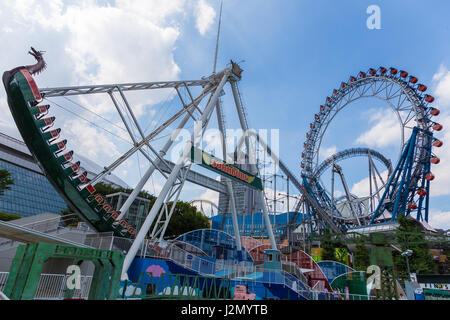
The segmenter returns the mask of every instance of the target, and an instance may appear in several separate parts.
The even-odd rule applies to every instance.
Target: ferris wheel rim
[[[427,105],[424,99],[426,95],[422,96],[417,90],[418,84],[415,88],[407,82],[398,77],[381,74],[374,75],[361,77],[352,82],[342,82],[341,87],[344,83],[345,87],[335,91],[332,96],[327,98],[328,101],[320,107],[325,109],[319,112],[319,119],[315,119],[311,126],[316,124],[322,129],[323,123],[326,123],[324,130],[319,130],[321,135],[313,135],[315,127],[309,131],[305,143],[304,154],[312,153],[307,162],[302,162],[305,166],[302,171],[302,175],[310,176],[313,171],[318,165],[318,159],[320,147],[325,133],[328,128],[328,126],[337,114],[348,105],[362,98],[375,97],[383,100],[389,103],[391,99],[396,97],[388,97],[384,98],[378,95],[386,89],[381,85],[375,93],[369,95],[365,95],[373,84],[377,82],[387,83],[388,81],[392,86],[396,85],[398,89],[395,93],[401,91],[406,97],[411,104],[411,109],[414,113],[414,117],[405,122],[400,124],[404,129],[406,124],[414,119],[419,126],[423,129],[429,129],[431,121],[425,118],[427,108],[420,108]],[[360,88],[369,85],[367,90],[362,92],[355,98],[351,100],[347,99],[345,104],[336,110],[336,108],[349,94],[357,92]],[[398,114],[400,110],[397,110],[391,105],[394,111]],[[316,162],[316,166],[313,165],[314,159]],[[333,116],[327,120],[331,114]]]
[[[419,129],[416,135],[412,172],[410,183],[410,188],[416,189],[420,174],[423,169],[421,164],[428,154],[427,146],[435,139],[429,135],[432,130],[440,131],[442,126],[430,118],[439,114],[439,110],[430,106],[435,98],[425,93],[428,87],[418,82],[418,78],[410,75],[405,71],[396,69],[391,67],[389,73],[387,68],[381,67],[377,70],[371,68],[367,73],[360,72],[356,78],[352,76],[348,82],[342,82],[339,88],[334,90],[332,96],[326,98],[325,104],[320,106],[320,112],[316,114],[307,134],[303,149],[301,166],[302,170],[301,175],[307,181],[314,181],[314,172],[319,168],[319,154],[323,139],[329,125],[337,114],[348,105],[362,98],[373,97],[386,101],[397,115],[401,129],[401,144],[399,161],[402,156],[402,151],[408,143],[405,139],[405,133],[407,129]],[[323,188],[312,183],[311,192],[320,197]],[[326,199],[318,202],[328,214],[334,210],[328,206]],[[336,222],[345,218],[330,214]],[[443,145],[439,140],[438,146]],[[375,211],[369,213],[369,217]],[[359,223],[359,218],[355,217]]]

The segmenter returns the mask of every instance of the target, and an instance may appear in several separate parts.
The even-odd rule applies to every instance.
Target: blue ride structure
[[[348,81],[341,83],[326,100],[310,125],[310,129],[306,136],[301,164],[303,184],[303,193],[305,200],[305,209],[312,235],[322,234],[327,228],[334,233],[344,233],[351,229],[358,227],[393,222],[402,214],[413,217],[418,220],[428,222],[429,217],[430,183],[435,177],[431,170],[431,165],[440,163],[440,159],[434,154],[432,149],[441,147],[444,143],[433,136],[434,132],[441,131],[444,127],[432,118],[440,114],[440,110],[433,106],[434,97],[425,93],[428,88],[408,72],[394,68],[379,67],[378,69],[371,68],[366,72],[361,72],[356,76],[351,76]],[[387,102],[397,116],[401,124],[401,153],[393,171],[389,166],[389,175],[381,198],[369,214],[354,214],[353,218],[344,217],[324,188],[319,178],[324,166],[330,163],[319,164],[319,150],[325,133],[334,117],[347,106],[363,98],[375,98]],[[362,150],[350,149],[342,152],[357,155]],[[327,161],[336,161],[338,154],[331,157]],[[383,157],[377,156],[379,160],[390,166]],[[371,156],[378,152],[370,150]]]

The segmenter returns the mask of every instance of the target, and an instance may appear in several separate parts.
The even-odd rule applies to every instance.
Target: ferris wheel
[[[407,215],[417,211],[417,220],[428,220],[429,182],[435,178],[431,172],[430,164],[436,164],[440,161],[432,152],[432,147],[441,147],[443,142],[433,137],[433,132],[442,130],[442,125],[434,121],[433,117],[439,115],[440,111],[431,105],[435,97],[425,93],[427,89],[426,85],[419,83],[419,79],[405,71],[394,68],[379,67],[378,69],[371,68],[366,72],[359,72],[358,76],[351,76],[348,81],[342,82],[325,101],[316,114],[308,132],[303,147],[301,166],[303,179],[309,201],[314,207],[311,214],[315,215],[321,211],[322,215],[326,213],[341,230],[345,230],[354,226],[365,224],[372,224],[389,219],[394,220],[401,211]],[[323,163],[319,165],[319,156],[324,136],[333,120],[344,108],[365,98],[375,98],[385,102],[390,106],[397,118],[400,130],[400,144],[399,157],[395,169],[390,168],[388,177],[381,187],[377,186],[375,191],[370,194],[371,204],[369,210],[362,213],[361,208],[350,216],[344,218],[335,205],[334,200],[330,202],[330,192],[323,188],[320,177],[325,168],[332,166],[338,172],[335,162],[352,156],[361,155],[361,150],[347,150],[332,156]],[[367,150],[364,156],[375,156],[387,166],[386,158],[379,152]],[[354,197],[347,192],[345,199],[348,203],[358,203]],[[373,199],[375,195],[379,198],[375,209]],[[384,219],[380,219],[382,215],[389,216]],[[380,193],[383,188],[384,193],[380,198]],[[350,207],[350,211],[356,211],[355,208]],[[369,159],[369,164],[374,162]]]

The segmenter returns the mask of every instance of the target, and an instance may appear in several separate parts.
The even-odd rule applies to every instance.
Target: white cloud
[[[0,52],[0,66],[4,71],[20,65],[33,63],[31,57],[26,58],[26,53],[30,45],[45,51],[48,68],[37,80],[39,86],[54,86],[170,80],[178,79],[180,69],[174,60],[173,52],[180,33],[178,24],[174,18],[182,15],[185,4],[185,0],[161,1],[152,0],[116,1],[114,6],[110,4],[102,5],[95,1],[87,0],[66,4],[61,0],[33,1],[18,0],[0,3],[0,28],[15,31],[0,33],[0,41],[8,44],[8,49]],[[167,98],[167,92],[159,91],[144,100],[141,93],[137,93],[135,97],[130,98],[130,104],[136,108],[138,115],[142,114],[143,100],[148,105],[157,103]],[[103,107],[98,111],[105,111]]]
[[[103,132],[77,119],[65,121],[62,131],[70,144],[70,146],[76,146],[76,152],[79,152],[93,161],[100,164],[105,162],[105,156],[109,159],[118,158],[121,154],[118,150],[116,144]]]
[[[337,150],[337,147],[335,146],[331,146],[333,147],[325,148],[321,148],[319,151],[319,158],[322,160],[324,160],[333,155],[336,154]]]
[[[446,230],[450,229],[450,212],[446,211],[432,210],[430,210],[429,217],[429,224],[434,228],[436,228]]]
[[[356,143],[366,145],[370,147],[374,147],[381,148],[399,144],[401,133],[399,122],[397,115],[393,111],[389,109],[390,110],[377,110],[370,115],[369,122],[374,125],[367,131],[362,134],[357,138]],[[405,141],[407,138],[405,136]]]
[[[369,177],[366,177],[353,185],[350,192],[355,195],[359,197],[365,197],[370,195],[370,190]],[[386,182],[388,177],[388,170],[386,170],[380,173],[380,174],[384,181]],[[381,182],[377,176],[377,182],[379,188],[381,186]],[[372,188],[374,188],[374,185],[372,181]],[[382,195],[381,193],[380,196]]]
[[[204,193],[199,196],[198,199],[205,199],[210,201],[218,205],[219,199],[219,193],[215,191],[208,189],[206,189]],[[220,181],[220,176],[216,176],[215,180],[218,181]]]
[[[432,165],[431,170],[436,177],[431,183],[431,195],[433,196],[450,195],[450,152],[450,131],[447,130],[450,129],[450,115],[444,116],[446,117],[440,116],[439,121],[444,127],[445,132],[444,132],[443,136],[439,136],[439,139],[444,143],[442,147],[438,148],[435,147],[431,150],[440,158],[441,162],[436,165]]]
[[[144,186],[143,189],[149,192],[154,195],[158,195],[161,191],[163,188],[166,181],[167,180],[158,173],[154,173],[147,182]]]
[[[433,77],[433,86],[436,90],[432,91],[436,98],[436,102],[432,104],[441,110],[441,115],[432,119],[442,124],[444,128],[442,132],[436,132],[434,135],[444,143],[440,149],[435,147],[431,150],[442,160],[438,165],[432,165],[431,169],[436,177],[434,181],[431,184],[431,190],[430,195],[435,196],[450,195],[450,113],[450,70],[441,65],[437,73]]]
[[[19,132],[15,124],[6,101],[6,99],[1,99],[0,102],[0,112],[2,115],[2,117],[0,117],[0,132],[1,132],[8,135],[18,139],[22,139]],[[1,93],[0,97],[3,97]]]
[[[448,70],[445,66],[441,65],[439,70],[434,76],[432,81],[436,82],[436,86],[434,90],[434,94],[438,97],[440,105],[441,104],[445,107],[450,107],[450,70]]]
[[[181,71],[174,58],[176,43],[180,36],[181,20],[187,16],[192,17],[193,7],[188,0],[161,1],[157,0],[136,0],[131,2],[125,0],[107,1],[85,0],[68,2],[61,0],[18,0],[0,3],[0,41],[8,45],[8,50],[0,50],[0,70],[9,70],[17,66],[35,63],[33,58],[27,55],[30,46],[46,51],[45,56],[48,66],[45,72],[39,75],[36,80],[39,87],[49,87],[147,81],[178,80]],[[51,110],[58,112],[56,126],[63,128],[61,136],[68,139],[70,147],[92,159],[100,165],[106,165],[119,155],[119,149],[123,146],[107,133],[88,123],[78,119],[54,106]],[[150,92],[127,93],[127,97],[137,117],[148,123],[151,116],[155,114],[151,106],[170,98],[166,90],[155,90]],[[117,124],[118,118],[113,104],[107,95],[90,95],[72,99]],[[0,90],[0,112],[5,115],[0,121],[0,131],[15,137],[20,137],[7,106],[5,92]],[[64,100],[63,105],[86,119],[106,125],[104,121]],[[119,168],[118,174],[132,186],[134,182],[129,180],[133,172],[128,168]],[[110,124],[106,124],[107,129],[118,135],[128,138],[127,133]]]
[[[210,28],[213,24],[216,16],[216,11],[204,0],[199,0],[195,8],[196,23],[196,27],[199,32],[201,35],[205,35],[206,33]]]

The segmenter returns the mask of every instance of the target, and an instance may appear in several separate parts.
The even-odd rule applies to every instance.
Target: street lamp
[[[407,249],[409,250],[407,250],[400,254],[404,257],[405,257],[407,266],[408,272],[409,277],[411,277],[409,264],[408,256],[409,257],[413,254],[413,250]]]

